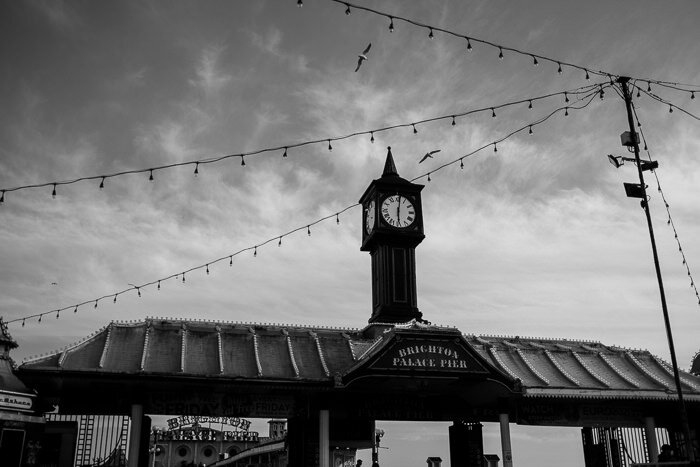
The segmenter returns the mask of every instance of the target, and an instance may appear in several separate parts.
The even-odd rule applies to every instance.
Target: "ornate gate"
[[[130,419],[126,416],[104,415],[65,415],[52,413],[45,416],[47,423],[74,423],[77,427],[74,463],[74,467],[100,466],[105,467],[127,467],[127,446],[130,423]]]

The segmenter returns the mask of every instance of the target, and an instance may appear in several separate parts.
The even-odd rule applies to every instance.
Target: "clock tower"
[[[371,254],[372,268],[372,315],[368,323],[403,323],[415,319],[421,319],[422,315],[417,306],[415,258],[415,248],[424,239],[422,210],[420,193],[424,186],[409,182],[399,176],[389,147],[382,176],[372,181],[359,201],[363,208],[363,230],[361,251],[367,251]]]

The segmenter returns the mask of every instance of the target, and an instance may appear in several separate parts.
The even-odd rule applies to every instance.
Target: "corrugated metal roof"
[[[173,374],[197,376],[216,376],[234,378],[268,378],[280,380],[325,380],[355,364],[356,356],[352,349],[368,348],[374,340],[362,337],[358,330],[348,329],[315,328],[298,326],[248,324],[164,319],[148,319],[141,322],[124,323],[114,322],[96,334],[68,348],[61,353],[54,353],[27,361],[21,367],[27,370],[45,369],[130,374]]]
[[[460,332],[454,329],[422,324],[383,325],[378,332],[354,329],[272,324],[214,322],[180,319],[149,319],[139,322],[113,323],[82,341],[61,351],[27,361],[21,365],[21,371],[82,372],[120,374],[180,375],[255,380],[323,382],[356,370],[387,346],[394,334],[404,332]],[[625,349],[589,341],[521,337],[464,335],[465,342],[492,367],[492,371],[520,380],[525,395],[533,397],[597,397],[666,398],[673,396],[675,386],[670,366],[647,351]],[[700,400],[700,377],[682,371],[683,390],[690,400]]]
[[[633,350],[610,346],[595,342],[583,341],[496,336],[474,336],[466,335],[466,339],[484,358],[495,366],[503,369],[512,376],[521,380],[526,396],[560,397],[594,397],[669,398],[676,391],[670,366],[645,350]],[[693,400],[700,400],[700,378],[681,370],[682,390]]]

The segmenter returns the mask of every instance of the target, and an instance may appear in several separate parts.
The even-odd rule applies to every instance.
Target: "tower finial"
[[[393,158],[391,151],[391,147],[388,146],[387,156],[383,172],[382,177],[393,176],[398,176],[398,174]]]

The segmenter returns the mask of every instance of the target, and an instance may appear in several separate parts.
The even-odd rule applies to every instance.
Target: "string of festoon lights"
[[[700,293],[695,282],[688,262],[684,251],[681,242],[676,225],[672,217],[669,203],[665,194],[662,189],[658,174],[656,170],[651,171],[655,178],[657,186],[657,190],[660,194],[667,214],[667,224],[671,229],[678,247],[678,251],[681,257],[683,266],[686,270],[691,289],[694,291],[699,307],[700,305]],[[652,162],[652,157],[647,142],[646,138],[642,129],[642,125],[637,112],[636,106],[632,103],[633,112],[641,139],[644,144],[644,150],[647,154],[648,160]]]
[[[696,115],[682,107],[667,100],[661,97],[655,93],[649,90],[649,88],[643,89],[632,82],[632,87],[637,90],[637,95],[638,99],[640,96],[645,95],[667,106],[668,106],[669,113],[673,113],[674,109],[676,109],[685,114],[696,120],[700,121],[700,117]],[[692,96],[691,99],[695,99]]]
[[[187,166],[194,167],[193,175],[197,176],[200,172],[200,166],[216,163],[223,161],[240,159],[240,164],[245,167],[247,157],[282,151],[282,158],[288,158],[291,149],[314,145],[326,145],[329,152],[334,148],[331,143],[361,136],[370,136],[370,142],[374,143],[376,134],[403,128],[409,128],[414,134],[418,132],[420,125],[446,120],[454,127],[457,123],[458,119],[485,112],[495,119],[497,110],[527,104],[529,109],[533,110],[533,103],[561,96],[566,104],[572,97],[587,93],[594,89],[603,90],[603,83],[593,83],[588,85],[576,88],[483,107],[476,109],[468,110],[402,123],[366,130],[353,132],[345,135],[328,137],[253,150],[248,152],[209,157],[162,165],[141,169],[133,169],[98,175],[81,176],[70,180],[44,182],[24,185],[7,188],[0,188],[0,203],[4,203],[7,193],[33,188],[52,187],[51,195],[54,199],[57,195],[57,187],[64,185],[69,185],[84,181],[99,180],[99,189],[104,189],[106,180],[122,176],[138,174],[148,174],[148,181],[155,182],[155,172],[173,168]]]
[[[556,66],[557,73],[561,75],[566,67],[583,72],[586,80],[590,79],[590,75],[597,75],[612,78],[619,78],[618,74],[602,70],[598,70],[559,59],[535,53],[504,45],[471,35],[459,33],[436,26],[420,22],[409,18],[349,2],[342,0],[329,0],[332,2],[340,4],[345,7],[345,14],[349,16],[354,8],[355,9],[383,17],[388,21],[389,32],[394,32],[396,28],[395,24],[401,22],[427,31],[427,36],[430,40],[435,38],[437,32],[466,41],[466,52],[472,52],[475,44],[489,47],[498,52],[498,59],[505,60],[506,52],[525,57],[531,60],[532,66],[539,66],[540,62],[546,62]],[[690,93],[693,99],[695,92],[700,92],[700,84],[688,84],[645,78],[633,78],[649,85],[654,84]],[[303,6],[303,0],[297,0],[297,6]]]
[[[258,249],[275,242],[279,248],[283,245],[283,239],[300,231],[306,231],[308,237],[312,235],[311,227],[323,222],[333,219],[340,225],[340,215],[358,206],[358,202],[336,212],[258,243],[185,270],[148,282],[137,285],[130,284],[129,288],[64,307],[21,317],[6,321],[7,324],[19,322],[24,326],[28,320],[38,319],[36,322],[41,323],[44,316],[55,315],[56,319],[60,318],[62,312],[77,313],[80,307],[87,306],[97,309],[100,302],[105,301],[117,302],[118,295],[135,292],[141,298],[142,290],[152,286],[161,291],[161,284],[169,280],[175,280],[185,283],[187,275],[195,271],[204,270],[208,276],[213,270],[213,266],[227,262],[230,268],[234,265],[233,258],[246,252],[252,252],[252,257],[258,257]],[[519,128],[468,153],[460,156],[426,173],[416,176],[411,181],[427,177],[449,166],[459,163],[461,169],[465,169],[463,160],[491,147],[497,153],[497,144],[502,142],[520,133],[527,132],[529,136],[533,134],[533,128],[544,123],[557,114],[564,112],[564,116],[568,116],[570,111],[582,110],[589,106],[597,97],[604,97],[604,90],[611,85],[607,83],[598,85],[576,99],[568,101],[567,105],[556,108],[545,115],[524,125]]]

